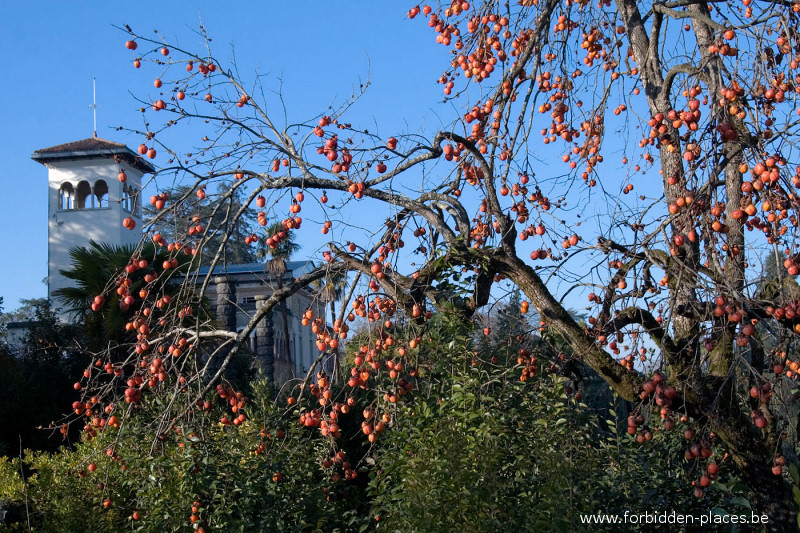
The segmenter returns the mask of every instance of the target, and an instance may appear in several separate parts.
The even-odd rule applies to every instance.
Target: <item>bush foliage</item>
[[[387,375],[372,388],[334,387],[334,403],[345,405],[351,396],[354,407],[336,418],[341,432],[338,439],[297,421],[318,399],[312,394],[297,395],[289,408],[285,397],[275,399],[265,379],[254,379],[246,392],[245,420],[235,425],[226,421],[231,402],[221,397],[195,414],[190,423],[158,425],[157,414],[164,411],[157,395],[143,395],[141,403],[118,408],[124,424],[106,427],[93,438],[53,453],[28,451],[22,459],[0,459],[0,507],[9,510],[3,530],[66,531],[176,531],[563,531],[598,530],[581,522],[580,514],[672,511],[699,514],[713,508],[733,512],[749,505],[722,448],[712,447],[713,457],[722,465],[719,479],[701,500],[692,495],[692,486],[706,463],[684,461],[682,431],[656,432],[652,440],[640,444],[627,434],[617,434],[613,410],[606,425],[577,399],[574,384],[544,349],[530,357],[540,357],[535,375],[520,379],[531,360],[518,364],[516,344],[503,353],[494,342],[483,340],[454,314],[441,313],[430,322],[430,340],[404,358],[393,358],[415,368],[413,390],[392,403],[386,397],[393,380]],[[386,428],[372,443],[363,429],[365,410],[372,420],[384,420]]]

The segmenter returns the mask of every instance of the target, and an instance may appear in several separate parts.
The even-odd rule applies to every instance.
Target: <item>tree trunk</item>
[[[772,455],[759,432],[742,413],[736,413],[723,420],[711,418],[713,431],[726,445],[731,456],[741,471],[743,481],[751,493],[756,512],[760,515],[766,514],[769,518],[766,530],[776,532],[797,531],[796,514],[790,488],[781,476],[775,476],[772,472],[770,463]],[[515,256],[507,256],[502,259],[494,257],[493,266],[510,279],[524,292],[547,325],[559,333],[571,347],[575,355],[595,370],[621,397],[633,402],[642,385],[638,375],[627,371],[606,352],[596,344],[596,340],[581,328],[547,289],[544,283],[532,268]],[[687,408],[696,416],[707,418],[714,410],[714,406],[705,402],[701,393],[692,382],[682,382],[685,388],[679,391]],[[734,404],[729,407],[737,411],[738,405]]]
[[[768,532],[798,532],[798,526],[796,515],[796,510],[790,488],[781,476],[774,475],[769,466],[763,462],[756,462],[746,467],[740,466],[742,473],[742,480],[751,491],[757,513],[763,513],[769,520],[765,527]]]
[[[772,532],[797,532],[798,527],[791,486],[779,475],[774,474],[770,463],[765,458],[771,453],[751,434],[757,431],[751,425],[745,429],[742,420],[713,425],[714,432],[725,442],[732,457],[742,475],[742,480],[751,493],[754,510],[757,514],[768,516],[769,520],[765,525],[766,530]]]

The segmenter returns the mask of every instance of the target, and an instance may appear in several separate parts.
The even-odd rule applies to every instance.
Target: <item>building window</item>
[[[140,196],[139,192],[135,187],[126,185],[123,185],[122,207],[126,211],[136,215],[140,215],[141,211]]]
[[[122,197],[121,201],[123,210],[130,212],[131,210],[131,204],[130,189],[127,184],[124,184],[122,190]]]
[[[109,189],[107,183],[103,180],[98,180],[94,186],[94,198],[96,201],[96,207],[100,208],[107,207]]]
[[[256,354],[257,344],[256,333],[255,328],[248,336],[246,344],[248,349],[252,354]],[[239,334],[243,332],[243,328],[238,328],[237,333]]]
[[[68,182],[61,185],[59,192],[59,209],[64,210],[70,210],[74,208],[74,190],[72,184]]]
[[[83,209],[92,207],[92,196],[91,187],[88,181],[82,181],[78,183],[76,191],[76,198],[75,209]]]
[[[239,305],[244,312],[248,314],[255,313],[257,310],[256,302],[254,297],[245,297],[240,300]]]

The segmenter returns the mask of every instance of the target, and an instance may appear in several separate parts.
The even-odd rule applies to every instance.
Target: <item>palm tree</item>
[[[130,320],[131,313],[120,307],[120,297],[116,291],[109,290],[111,281],[116,275],[130,264],[135,251],[133,246],[120,246],[104,243],[97,243],[90,240],[88,247],[74,247],[69,252],[72,264],[72,269],[60,271],[63,276],[73,281],[73,286],[55,290],[53,295],[65,305],[74,322],[82,324],[90,347],[97,350],[122,344],[131,340],[131,334],[126,332],[125,324]],[[127,276],[133,283],[129,290],[135,295],[145,284],[144,277],[146,271],[163,272],[162,262],[170,256],[165,249],[157,247],[151,243],[146,243],[136,256],[149,262],[147,269],[138,269]],[[90,310],[95,297],[103,294],[107,296],[100,312],[94,312]],[[180,255],[181,269],[185,268],[191,260],[190,256]],[[166,281],[163,276],[158,276],[156,283],[160,290],[164,290]],[[169,292],[176,293],[180,286],[165,287]]]
[[[98,295],[104,294],[111,279],[128,264],[134,251],[133,246],[118,246],[90,241],[88,247],[76,247],[69,250],[72,266],[71,270],[60,270],[61,274],[74,282],[74,286],[57,289],[53,294],[65,306],[73,321],[83,325],[91,348],[98,349],[105,347],[108,343],[119,344],[124,336],[126,319],[125,313],[121,311],[116,293],[109,291],[113,295],[101,313],[94,313],[90,311],[93,299]]]
[[[283,278],[287,270],[287,262],[291,257],[295,253],[300,249],[300,245],[295,242],[293,234],[285,230],[280,222],[276,222],[269,226],[267,232],[270,237],[272,237],[282,234],[277,244],[273,247],[268,248],[266,251],[269,258],[265,266],[265,270],[271,274],[275,279],[279,291],[283,286]],[[294,369],[294,363],[292,359],[289,344],[289,329],[288,324],[286,300],[285,299],[280,302],[280,310],[284,340],[282,358],[289,363],[290,367]]]
[[[338,272],[329,275],[319,280],[315,285],[316,290],[323,302],[330,306],[331,325],[337,320],[336,312],[336,302],[341,298],[346,282],[346,277],[344,273]],[[339,368],[339,353],[337,349],[334,355],[334,362],[332,375],[334,381],[338,378]]]

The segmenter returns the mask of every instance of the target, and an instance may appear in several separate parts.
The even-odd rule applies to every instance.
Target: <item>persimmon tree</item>
[[[716,489],[701,501],[692,495],[691,482],[700,466],[682,467],[682,431],[656,432],[651,441],[637,445],[625,432],[600,434],[596,417],[570,393],[561,372],[544,369],[537,379],[519,380],[515,352],[487,346],[476,353],[472,335],[482,327],[444,309],[426,324],[426,339],[414,357],[419,370],[413,400],[394,403],[376,401],[391,380],[385,373],[367,389],[354,391],[348,384],[334,385],[335,397],[344,392],[359,405],[318,427],[299,425],[285,411],[285,401],[274,402],[272,388],[265,378],[252,380],[247,386],[247,420],[237,426],[217,423],[231,412],[228,403],[220,398],[190,420],[180,420],[151,447],[152,421],[163,409],[156,394],[144,393],[135,411],[121,417],[122,424],[53,454],[28,451],[21,458],[0,458],[0,504],[7,512],[4,529],[64,532],[171,531],[376,531],[404,529],[414,531],[583,530],[581,515],[597,513],[600,501],[606,514],[680,511],[699,515],[713,506],[733,514],[744,512],[741,484],[736,484],[736,469],[729,462],[721,463]],[[363,430],[363,422],[376,427],[382,437],[374,442]],[[335,422],[341,435],[336,440],[324,434]],[[348,358],[360,353],[357,346],[349,346]],[[370,418],[364,420],[361,406],[369,407]]]
[[[438,307],[456,301],[465,320],[492,301],[493,286],[510,282],[524,293],[523,309],[539,312],[541,332],[552,331],[568,344],[570,353],[604,378],[618,395],[638,405],[627,430],[639,439],[656,427],[669,430],[678,419],[693,426],[686,430],[686,460],[708,469],[694,491],[702,499],[722,457],[710,457],[712,443],[722,442],[773,531],[795,528],[795,514],[781,449],[792,422],[780,416],[778,388],[793,391],[799,364],[793,351],[800,325],[796,276],[800,267],[797,237],[797,90],[800,43],[795,28],[800,7],[797,2],[601,1],[522,0],[516,3],[455,1],[438,7],[412,6],[407,17],[426,19],[438,45],[450,52],[439,79],[445,100],[460,111],[449,126],[436,131],[379,135],[349,119],[351,99],[331,108],[309,106],[308,115],[293,120],[274,112],[258,82],[250,82],[208,46],[199,53],[127,27],[134,64],[159,92],[142,99],[145,118],[140,154],[165,160],[157,176],[176,176],[187,188],[179,198],[153,197],[161,216],[184,211],[221,182],[228,184],[215,206],[223,215],[185,221],[193,228],[188,240],[172,243],[151,232],[147,236],[174,254],[201,254],[220,265],[231,234],[208,253],[212,235],[236,225],[251,205],[259,209],[256,222],[265,228],[276,219],[283,229],[249,235],[249,242],[265,241],[270,248],[314,225],[331,238],[320,266],[271,294],[241,333],[224,331],[192,319],[191,310],[211,280],[187,276],[186,299],[165,304],[156,293],[137,300],[131,325],[140,332],[131,352],[128,389],[156,383],[148,371],[174,380],[164,424],[201,406],[257,324],[283,297],[328,276],[351,272],[333,325],[309,311],[303,318],[317,335],[320,351],[335,349],[357,319],[369,325],[370,336],[347,376],[352,388],[370,387],[382,373],[393,373],[394,385],[384,392],[387,403],[399,401],[414,385],[407,360],[424,338],[425,321]],[[297,399],[303,423],[321,426],[332,438],[330,378],[311,370]],[[207,128],[200,146],[166,144],[173,128]],[[564,301],[576,293],[588,298],[587,323],[579,323],[567,311]],[[181,357],[210,337],[219,339],[200,364],[184,364]],[[767,280],[761,276],[768,257],[780,268]],[[394,333],[399,322],[415,334],[402,339]],[[206,374],[214,358],[224,358],[218,372]],[[175,359],[159,356],[171,346],[180,348]],[[386,220],[379,228],[372,221],[377,209]],[[357,222],[345,212],[371,213]],[[525,378],[537,373],[534,365],[526,367]],[[233,198],[245,198],[237,210]]]

